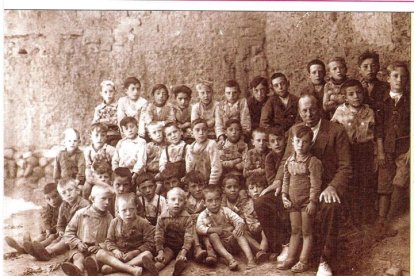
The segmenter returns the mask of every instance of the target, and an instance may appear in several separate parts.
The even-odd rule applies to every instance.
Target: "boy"
[[[115,152],[112,159],[112,166],[113,170],[119,167],[126,167],[130,170],[133,175],[132,177],[134,181],[138,174],[145,170],[146,162],[146,141],[138,136],[138,123],[136,119],[132,117],[126,117],[121,120],[120,125],[124,138],[118,142]]]
[[[271,96],[267,101],[262,110],[260,122],[260,126],[266,128],[273,126],[275,127],[279,127],[285,131],[287,131],[295,122],[297,116],[298,104],[298,98],[294,95],[289,92],[289,88],[290,84],[286,76],[280,72],[276,73],[271,76],[271,82],[275,95]]]
[[[402,62],[394,62],[387,67],[388,76],[387,80],[390,85],[390,91],[384,95],[382,106],[383,114],[382,118],[385,159],[385,164],[379,168],[378,186],[379,200],[379,217],[378,224],[380,236],[392,236],[398,232],[389,228],[388,221],[395,217],[398,211],[401,207],[401,203],[409,185],[409,167],[410,145],[410,95],[407,86],[409,79],[409,72],[406,63]]]
[[[187,147],[186,155],[185,159],[186,171],[197,170],[201,172],[207,180],[209,178],[209,184],[217,184],[220,178],[222,171],[217,143],[214,140],[208,139],[208,125],[206,121],[202,119],[197,119],[192,122],[192,129],[195,140],[192,144]]]
[[[224,129],[226,122],[230,119],[238,119],[242,127],[242,132],[245,137],[249,137],[251,130],[251,122],[250,113],[247,104],[246,98],[240,98],[241,92],[239,84],[234,80],[230,80],[225,83],[224,98],[223,100],[219,102],[216,111],[215,133],[220,145],[223,145],[225,141],[225,136]]]
[[[146,172],[149,172],[155,174],[159,173],[159,165],[161,152],[165,149],[164,136],[163,131],[163,127],[161,122],[151,122],[147,127],[148,134],[152,142],[147,143],[146,154],[147,154],[147,158]]]
[[[100,94],[103,100],[103,102],[96,107],[94,113],[92,124],[101,123],[105,125],[108,129],[108,136],[107,142],[112,146],[116,146],[117,142],[121,139],[120,131],[118,127],[117,114],[117,103],[115,100],[115,86],[113,82],[109,80],[104,80],[101,84],[101,92]]]
[[[166,201],[164,197],[156,193],[156,185],[153,174],[148,173],[144,173],[138,177],[136,181],[137,183],[137,188],[141,194],[138,198],[137,202],[142,206],[141,211],[140,216],[148,220],[151,224],[155,226],[159,215],[167,209]]]
[[[323,109],[327,114],[328,118],[330,119],[334,113],[337,107],[345,102],[345,97],[341,94],[340,89],[341,85],[348,79],[346,73],[347,75],[347,67],[344,58],[340,57],[335,57],[328,61],[329,78],[330,78],[324,87],[323,105]]]
[[[120,167],[116,169],[115,169],[113,173],[113,181],[112,186],[114,190],[115,194],[115,196],[126,193],[134,192],[135,188],[135,186],[132,182],[132,175],[129,169],[124,167]],[[115,199],[111,200],[110,206],[109,208],[109,212],[115,217],[118,213],[116,209]]]
[[[179,174],[177,170],[176,170],[172,167],[167,167],[165,170],[160,173],[157,180],[162,184],[160,191],[162,195],[166,196],[167,192],[171,189],[175,187],[179,187],[182,188],[182,181],[181,183],[182,178],[179,177]],[[157,192],[159,187],[157,185]]]
[[[64,131],[64,142],[65,150],[59,152],[55,160],[54,165],[53,178],[56,184],[62,178],[75,178],[78,185],[81,186],[84,184],[85,178],[85,160],[84,155],[80,149],[78,148],[80,143],[80,136],[78,131],[72,128],[69,128]]]
[[[265,77],[257,76],[250,82],[251,96],[247,99],[247,103],[251,119],[251,128],[254,129],[258,128],[260,124],[260,120],[262,109],[266,102],[268,98],[269,88],[268,81]]]
[[[247,144],[242,140],[242,127],[239,120],[235,119],[229,119],[226,123],[226,136],[227,138],[223,146],[220,150],[220,159],[222,163],[223,171],[223,175],[224,175],[230,172],[239,175],[243,175],[243,164],[248,148]]]
[[[269,144],[270,152],[266,155],[265,162],[265,173],[268,185],[262,194],[266,194],[268,192],[272,190],[278,189],[280,192],[281,186],[274,183],[276,175],[282,159],[285,149],[285,134],[282,129],[274,128],[270,128],[267,130],[269,138]]]
[[[138,123],[140,120],[141,113],[147,104],[147,100],[140,96],[141,88],[141,83],[137,78],[133,77],[128,77],[124,82],[124,87],[126,96],[122,97],[118,100],[117,121],[119,125],[124,117],[133,117]]]
[[[185,270],[187,263],[187,253],[191,249],[193,241],[193,224],[191,216],[185,209],[185,192],[180,188],[176,187],[167,192],[167,202],[168,208],[158,219],[155,232],[155,239],[156,251],[158,254],[155,258],[158,271],[162,270],[175,256],[176,258],[173,274],[174,276],[179,275]]]
[[[198,119],[204,119],[207,124],[208,134],[208,138],[215,140],[216,138],[215,128],[216,116],[216,111],[218,102],[213,100],[213,91],[212,82],[204,80],[197,82],[196,89],[198,93],[199,102],[192,105],[191,114],[191,123]]]
[[[265,175],[265,159],[268,151],[267,144],[268,140],[268,136],[266,130],[262,128],[257,128],[259,129],[254,130],[252,134],[252,143],[254,147],[247,152],[246,157],[243,174],[245,178],[247,178],[254,173],[260,175]]]
[[[99,163],[99,167],[105,166],[102,164],[105,163],[110,166],[112,162],[112,158],[116,149],[110,145],[106,143],[107,139],[107,135],[108,129],[103,123],[96,123],[91,126],[91,145],[87,147],[84,151],[85,160],[86,166],[86,179],[85,184],[83,188],[83,194],[84,198],[88,199],[91,190],[93,185],[96,178],[96,173],[93,167],[97,167]],[[109,167],[110,173],[113,171]]]
[[[57,190],[57,185],[54,183],[47,183],[43,188],[43,194],[46,206],[42,207],[41,213],[42,225],[42,231],[39,237],[36,238],[36,241],[40,242],[44,247],[48,246],[58,238],[56,227],[58,218],[59,208],[62,202],[62,200]],[[26,253],[32,255],[33,251],[32,249],[31,242],[30,234],[26,233],[23,237],[23,244],[21,245],[15,240],[11,237],[7,236],[5,238],[6,243],[11,247],[17,250],[18,253]]]
[[[174,110],[175,118],[178,127],[183,133],[183,137],[186,141],[192,138],[191,127],[191,109],[190,105],[191,97],[192,92],[190,88],[184,85],[180,85],[173,88],[172,93],[174,94],[176,105],[173,106]]]
[[[310,61],[307,65],[307,70],[309,77],[310,82],[300,89],[300,94],[311,94],[315,96],[319,103],[322,108],[323,99],[325,80],[326,70],[325,65],[320,59],[315,59]]]
[[[106,265],[102,266],[102,274],[108,274],[112,273],[116,270],[123,271],[135,275],[141,275],[142,271],[142,267],[149,271],[153,275],[159,275],[152,260],[154,248],[154,234],[155,228],[144,219],[137,215],[136,202],[135,194],[129,193],[123,194],[117,196],[117,208],[119,212],[119,216],[113,219],[110,224],[104,248],[98,251],[96,255],[96,260]]]
[[[85,268],[88,275],[97,275],[98,269],[95,258],[95,254],[100,250],[99,244],[105,241],[109,227],[113,217],[108,210],[113,193],[112,187],[105,185],[105,186],[97,184],[93,186],[90,197],[92,204],[77,211],[67,226],[63,237],[65,241],[69,246],[71,250],[68,261],[63,263],[61,267],[66,275],[83,275]]]
[[[248,269],[252,268],[255,264],[254,258],[246,238],[244,235],[244,223],[243,219],[230,209],[226,207],[221,207],[221,193],[220,188],[215,185],[207,185],[203,191],[206,208],[207,209],[200,213],[197,222],[196,228],[199,235],[208,236],[214,248],[228,263],[230,270],[237,270],[238,264],[230,252],[234,251],[237,244],[240,246],[248,261],[247,268]]]
[[[66,227],[70,220],[74,215],[76,211],[80,209],[89,205],[89,201],[88,201],[80,196],[80,192],[78,188],[74,179],[63,179],[58,182],[57,189],[63,201],[59,208],[59,212],[58,219],[56,226],[56,230],[59,237],[57,242],[53,243],[46,247],[42,243],[35,241],[27,245],[32,248],[31,253],[37,260],[42,261],[47,261],[56,256],[61,254],[65,252],[69,249],[62,238]]]

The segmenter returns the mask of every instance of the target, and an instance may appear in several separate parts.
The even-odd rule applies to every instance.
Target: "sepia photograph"
[[[410,124],[411,14],[407,12],[318,11],[142,10],[103,10],[93,9],[5,9],[3,19],[4,182],[3,209],[3,275],[34,276],[59,275],[161,275],[302,275],[306,276],[359,275],[410,276]]]

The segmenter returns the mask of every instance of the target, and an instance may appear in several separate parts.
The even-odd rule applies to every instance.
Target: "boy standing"
[[[254,130],[252,136],[252,143],[254,147],[247,152],[245,161],[244,170],[243,174],[246,179],[252,174],[265,175],[265,159],[268,152],[267,141],[268,143],[268,136],[266,130],[261,128],[257,128],[259,129]]]
[[[315,96],[320,104],[320,106],[322,106],[324,90],[326,70],[325,65],[322,61],[318,59],[314,59],[307,64],[307,71],[309,75],[310,82],[306,84],[307,85],[300,89],[301,94],[311,94]]]
[[[174,94],[175,98],[176,105],[173,106],[174,110],[175,118],[178,128],[183,132],[184,140],[188,141],[187,140],[192,138],[191,127],[191,109],[190,105],[192,90],[187,86],[183,85],[179,85],[172,89],[172,93]]]
[[[268,80],[265,78],[260,76],[256,76],[250,83],[251,95],[247,100],[247,104],[248,106],[251,119],[251,128],[254,129],[258,128],[260,124],[260,120],[262,109],[266,102],[268,98],[269,88]]]

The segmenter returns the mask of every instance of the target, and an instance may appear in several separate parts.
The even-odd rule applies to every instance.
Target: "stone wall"
[[[169,86],[184,83],[194,89],[197,78],[209,78],[215,81],[214,88],[218,100],[223,90],[223,83],[226,79],[235,78],[240,82],[243,91],[247,91],[248,83],[255,75],[269,76],[275,71],[284,71],[290,79],[293,93],[299,83],[306,81],[305,63],[316,56],[325,60],[334,55],[344,56],[348,62],[350,75],[355,74],[356,60],[359,53],[366,49],[375,49],[380,53],[383,65],[394,59],[410,60],[410,23],[408,14],[372,13],[225,12],[177,11],[26,11],[5,11],[4,23],[5,33],[4,45],[5,83],[5,146],[19,148],[44,148],[61,142],[61,132],[69,126],[81,130],[83,143],[89,143],[87,131],[94,109],[100,100],[98,93],[102,79],[111,79],[115,81],[119,97],[123,95],[122,80],[129,76],[136,76],[142,81],[145,97],[154,83],[164,83]]]

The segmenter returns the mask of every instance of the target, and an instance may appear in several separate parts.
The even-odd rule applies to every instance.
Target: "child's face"
[[[102,88],[101,93],[100,93],[103,99],[106,104],[109,104],[113,102],[115,98],[115,91],[113,86],[109,85],[106,85]]]
[[[345,79],[347,71],[346,65],[340,62],[334,61],[333,61],[328,64],[329,68],[330,75],[333,79],[337,81],[341,81]]]
[[[227,198],[231,201],[236,201],[238,197],[240,189],[240,183],[234,179],[227,179],[223,186],[224,187],[223,191]]]
[[[139,185],[139,190],[143,195],[146,199],[150,200],[151,199],[155,196],[156,185],[155,185],[154,181],[148,180],[140,184]]]
[[[149,136],[151,139],[152,140],[157,143],[162,143],[164,138],[163,134],[163,130],[162,127],[156,126],[151,126],[147,128],[149,129],[148,130]]]
[[[259,186],[255,184],[251,184],[249,185],[248,186],[248,194],[251,198],[255,199],[259,197],[261,192],[264,190],[264,186]]]
[[[379,64],[375,62],[373,58],[367,58],[361,63],[360,68],[360,73],[363,79],[369,82],[370,82],[375,79],[379,70]]]
[[[167,202],[168,208],[170,212],[172,215],[176,215],[180,213],[183,209],[185,204],[185,200],[184,196],[183,196],[177,192],[171,192],[167,194]]]
[[[355,86],[351,86],[353,87],[349,87],[345,88],[345,90],[346,102],[351,106],[356,108],[361,107],[363,103],[363,99],[364,95],[363,94],[363,90],[359,88],[361,87]]]
[[[190,98],[188,94],[182,92],[178,92],[176,96],[176,102],[179,108],[182,109],[186,108],[188,107],[190,102]]]
[[[213,92],[210,88],[206,87],[203,87],[198,90],[198,95],[201,102],[202,103],[205,105],[206,105],[210,104],[213,98]]]
[[[322,65],[318,64],[314,64],[309,67],[310,70],[309,74],[312,84],[317,85],[322,84],[323,81],[325,77],[325,71]]]
[[[388,82],[390,85],[391,91],[398,92],[403,92],[407,84],[408,80],[408,72],[402,67],[398,67],[394,69],[396,70],[391,71],[389,76],[388,78]]]
[[[224,95],[227,101],[230,103],[234,104],[238,100],[240,96],[240,92],[237,87],[225,87],[225,90]]]
[[[208,192],[204,194],[206,208],[211,212],[213,213],[217,213],[220,209],[221,205],[221,198],[219,193],[215,192]]]
[[[165,129],[165,133],[167,141],[170,144],[177,144],[181,142],[182,133],[181,130],[176,127],[177,126],[171,125],[173,126],[170,126]]]
[[[72,184],[74,185],[69,184],[59,190],[59,193],[63,201],[64,201],[72,205],[75,203],[79,196],[79,192],[77,188],[75,183]]]
[[[285,148],[285,137],[283,136],[278,136],[271,134],[269,134],[269,146],[272,151],[278,154],[284,153],[283,152]]]
[[[44,200],[45,198],[46,203],[52,207],[57,207],[59,206],[61,202],[61,198],[58,192],[59,191],[51,191],[53,192],[44,195]]]
[[[288,94],[289,83],[286,78],[283,77],[279,77],[272,80],[272,85],[273,89],[278,96],[283,98],[287,96]]]
[[[188,191],[195,199],[199,200],[203,199],[203,195],[202,191],[205,185],[204,183],[189,182],[188,187]]]
[[[264,152],[266,150],[267,146],[267,135],[264,133],[257,133],[256,131],[253,135],[253,141],[252,143],[255,149],[260,152]]]
[[[227,138],[230,142],[235,143],[239,141],[241,136],[241,129],[239,124],[235,123],[232,123],[226,130],[226,134]]]
[[[208,133],[208,129],[206,124],[204,123],[200,123],[193,126],[193,135],[197,143],[202,143],[206,141],[208,137],[207,135]]]
[[[167,189],[167,191],[175,187],[179,187],[180,185],[180,181],[177,177],[174,177],[164,180],[163,185],[165,189],[166,191]]]
[[[133,221],[137,216],[137,209],[133,202],[129,202],[125,200],[119,200],[117,203],[118,210],[118,214],[122,221],[127,222],[127,223]]]
[[[91,200],[93,204],[92,204],[94,207],[100,211],[104,212],[107,211],[108,208],[112,198],[113,197],[111,193],[110,193],[104,192],[106,193],[100,193],[98,194],[94,197]]]
[[[266,96],[268,93],[268,88],[264,85],[261,82],[260,84],[252,89],[252,94],[255,99],[259,102],[263,102],[265,100]]]
[[[95,176],[98,181],[102,183],[104,183],[108,185],[111,185],[111,177],[110,173],[95,173]]]
[[[122,127],[122,132],[124,133],[125,137],[129,139],[133,139],[137,136],[138,130],[138,129],[137,125],[131,122],[130,122],[123,126]]]
[[[132,191],[132,185],[129,180],[128,177],[122,177],[116,176],[113,182],[113,188],[115,189],[115,193],[117,194],[128,193]]]
[[[97,131],[95,128],[91,133],[91,138],[92,144],[95,149],[99,149],[103,147],[106,142],[107,138],[107,134],[106,133],[101,131]]]
[[[140,95],[140,88],[141,90],[140,84],[130,84],[126,91],[128,98],[134,101],[138,100],[138,99]]]
[[[168,93],[165,89],[161,88],[162,89],[155,90],[153,95],[154,101],[154,103],[158,106],[164,106],[168,99]]]
[[[293,138],[293,146],[296,153],[296,154],[300,155],[304,155],[308,153],[310,149],[311,143],[312,142],[310,136],[311,135],[306,135],[306,136],[299,138],[295,136]]]
[[[79,138],[76,133],[72,132],[68,132],[65,136],[64,143],[65,147],[68,152],[72,152],[76,150],[78,147],[80,143],[80,142]]]

